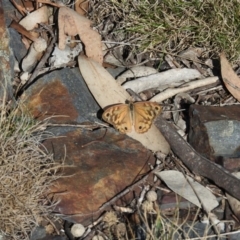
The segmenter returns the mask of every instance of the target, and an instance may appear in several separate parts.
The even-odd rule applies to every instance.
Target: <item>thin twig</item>
[[[95,124],[90,125],[76,124],[52,124],[50,123],[45,126],[50,127],[70,127],[83,128],[90,129],[92,130],[101,127],[98,125],[93,125]]]

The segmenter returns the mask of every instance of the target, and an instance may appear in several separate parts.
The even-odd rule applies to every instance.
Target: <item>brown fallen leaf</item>
[[[235,98],[239,101],[240,101],[240,80],[239,78],[233,70],[224,53],[222,53],[220,54],[221,72],[222,78],[225,85],[228,90],[232,95]]]
[[[75,11],[66,7],[61,7],[59,10],[58,20],[59,30],[59,49],[64,50],[67,36],[75,36],[78,34],[82,42],[84,43],[85,47],[86,55],[90,58],[96,61],[101,64],[102,64],[103,60],[103,56],[101,40],[101,36],[95,31],[91,29],[90,24],[91,26],[91,21],[75,12]]]
[[[50,15],[48,10],[47,6],[44,6],[32,12],[22,19],[19,23],[21,25],[26,29],[30,31],[37,27],[39,23],[48,23],[48,19]]]
[[[81,15],[84,15],[82,16],[86,15],[87,11],[88,12],[89,5],[89,1],[83,0],[78,0],[80,1],[76,1],[75,4],[75,11]]]

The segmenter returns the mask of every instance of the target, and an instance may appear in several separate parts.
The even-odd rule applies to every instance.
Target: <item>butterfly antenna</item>
[[[125,90],[130,94],[128,95],[132,96],[130,97],[133,98],[133,102],[143,101],[143,100],[140,95],[132,90],[132,89],[129,88]]]

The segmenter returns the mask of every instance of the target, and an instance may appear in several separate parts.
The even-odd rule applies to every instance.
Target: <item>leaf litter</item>
[[[239,96],[239,79],[233,70],[224,54],[220,54],[221,74],[214,74],[215,70],[210,57],[203,48],[196,48],[186,45],[186,49],[170,55],[165,54],[158,55],[139,50],[135,40],[144,38],[144,32],[140,35],[129,36],[127,43],[123,32],[111,32],[111,27],[121,30],[121,24],[114,23],[120,21],[122,9],[117,9],[115,4],[112,10],[117,11],[116,15],[111,14],[107,23],[100,14],[97,22],[102,21],[100,34],[91,27],[92,22],[71,8],[71,5],[56,4],[49,1],[39,1],[40,5],[25,17],[18,23],[25,29],[16,28],[22,36],[24,44],[29,48],[29,52],[25,59],[30,55],[31,49],[35,49],[34,42],[41,39],[51,47],[49,51],[44,46],[39,53],[31,57],[26,68],[23,61],[21,69],[33,77],[28,79],[30,83],[38,74],[58,68],[67,67],[71,61],[71,66],[79,65],[80,70],[93,95],[102,108],[111,104],[123,102],[130,97],[124,89],[130,88],[137,93],[148,91],[152,93],[148,100],[166,104],[165,110],[172,110],[171,105],[179,95],[185,93],[195,100],[195,104],[204,105],[216,105],[221,106],[225,105],[238,104]],[[113,236],[118,239],[125,239],[127,233],[134,238],[138,236],[141,228],[145,228],[145,235],[149,238],[173,239],[182,235],[189,237],[184,230],[184,223],[189,221],[188,214],[181,224],[178,214],[183,210],[177,207],[178,203],[172,208],[175,212],[171,215],[165,210],[160,210],[161,206],[159,197],[150,203],[145,200],[150,189],[156,194],[160,188],[167,192],[167,187],[156,180],[152,185],[146,188],[147,184],[142,180],[134,184],[138,186],[144,185],[141,196],[137,198],[128,206],[131,211],[126,211],[125,206],[115,206],[115,211],[105,213],[104,217],[88,226],[82,238],[95,234],[97,237],[104,236]],[[169,145],[155,126],[144,136],[131,136],[142,143],[146,147],[155,152],[159,163],[150,171],[156,175],[167,174],[169,169],[177,171],[169,177],[173,184],[178,184],[183,175],[179,176],[179,169],[183,169],[188,176],[193,174],[182,165],[178,165],[172,160],[171,155],[166,156],[169,152]],[[103,48],[109,59],[117,59],[119,64],[128,68],[122,77],[118,76],[120,84],[124,83],[122,88],[114,79],[101,65],[104,61]],[[203,192],[209,192],[206,187],[211,185],[202,179],[198,180],[203,190],[198,191],[194,183],[189,187],[190,197],[201,199]],[[27,236],[33,225],[26,220],[24,227],[14,234]],[[54,27],[53,12],[59,7],[57,16],[58,30]],[[93,16],[95,9],[95,1],[90,2],[89,17]],[[15,229],[14,225],[11,229],[1,225],[1,230],[8,234]],[[17,96],[26,82],[19,82],[15,94]],[[27,11],[24,6],[15,5],[20,12],[24,15]],[[210,218],[209,212],[215,207],[210,207],[201,211]],[[141,66],[148,75],[143,77],[138,76]],[[180,112],[177,117],[186,123],[185,114]],[[178,105],[180,109],[185,104],[190,104],[183,99]],[[107,202],[106,205],[113,205],[121,195],[112,199],[116,201]],[[180,195],[179,189],[172,187],[172,191]],[[41,36],[32,31],[40,28]],[[194,221],[198,218],[200,209],[197,209]],[[168,120],[172,119],[172,115],[163,114]],[[130,220],[127,215],[123,212],[132,212]],[[126,224],[130,227],[130,232],[125,232]],[[215,236],[222,234],[214,228]],[[52,40],[58,36],[57,45]],[[105,47],[101,42],[101,38],[105,40]],[[220,190],[217,196],[224,196]],[[114,65],[116,60],[107,62]],[[187,134],[188,128],[181,129]],[[201,208],[200,202],[194,204]],[[88,58],[79,55],[84,53]],[[194,222],[190,225],[194,230]],[[33,206],[32,212],[37,213]],[[208,199],[202,199],[207,201],[204,205],[208,204]],[[164,55],[163,62],[159,61]],[[169,181],[164,179],[167,186]],[[74,55],[68,59],[67,55]],[[223,82],[228,90],[224,89]],[[49,162],[51,170],[53,165]],[[223,83],[219,80],[222,76]],[[89,6],[85,7],[86,12]],[[64,58],[64,61],[57,61]],[[4,180],[9,181],[9,177]],[[50,41],[54,44],[49,45]],[[192,210],[188,209],[190,214]],[[16,228],[18,223],[16,219]]]

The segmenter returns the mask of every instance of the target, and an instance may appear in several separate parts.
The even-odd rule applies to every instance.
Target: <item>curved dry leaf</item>
[[[49,15],[48,8],[45,6],[44,6],[32,12],[21,20],[19,23],[21,25],[26,29],[28,30],[32,30],[36,27],[38,23],[47,23],[48,21]]]
[[[58,18],[59,34],[59,49],[64,50],[67,36],[75,36],[78,34],[82,42],[84,43],[85,47],[86,55],[90,58],[91,58],[100,63],[104,62],[103,61],[103,54],[101,40],[101,36],[95,31],[91,29],[90,24],[91,26],[91,21],[86,18],[85,17],[80,15],[76,12],[69,8],[65,7],[61,7],[59,10]]]
[[[79,56],[78,59],[79,67],[82,75],[88,87],[100,106],[103,108],[110,105],[118,103],[124,103],[128,98],[129,100],[129,95],[124,88],[122,88],[110,74],[107,70],[104,69],[101,65],[94,61],[83,56]],[[169,145],[156,126],[152,125],[148,132],[142,134],[138,134],[134,132],[129,133],[128,135],[133,138],[140,142],[147,148],[155,152],[160,151],[168,155],[170,149]]]
[[[200,208],[204,205],[204,209],[208,211],[209,212],[219,205],[218,201],[217,201],[215,196],[211,193],[212,192],[191,178],[187,176],[186,177],[180,172],[172,170],[168,170],[170,171],[165,171],[154,173],[165,182],[170,189],[190,202],[194,204]],[[199,200],[199,198],[201,200],[201,204]],[[196,195],[195,193],[197,193],[197,197]],[[188,183],[190,182],[191,184]]]
[[[86,15],[87,12],[88,14],[89,5],[89,1],[83,0],[77,0],[79,1],[75,1],[75,8],[76,12],[80,14],[81,15]]]
[[[240,80],[239,78],[233,70],[224,53],[221,53],[220,57],[221,67],[221,73],[223,81],[225,85],[228,90],[232,95],[235,98],[239,101],[240,101]]]

